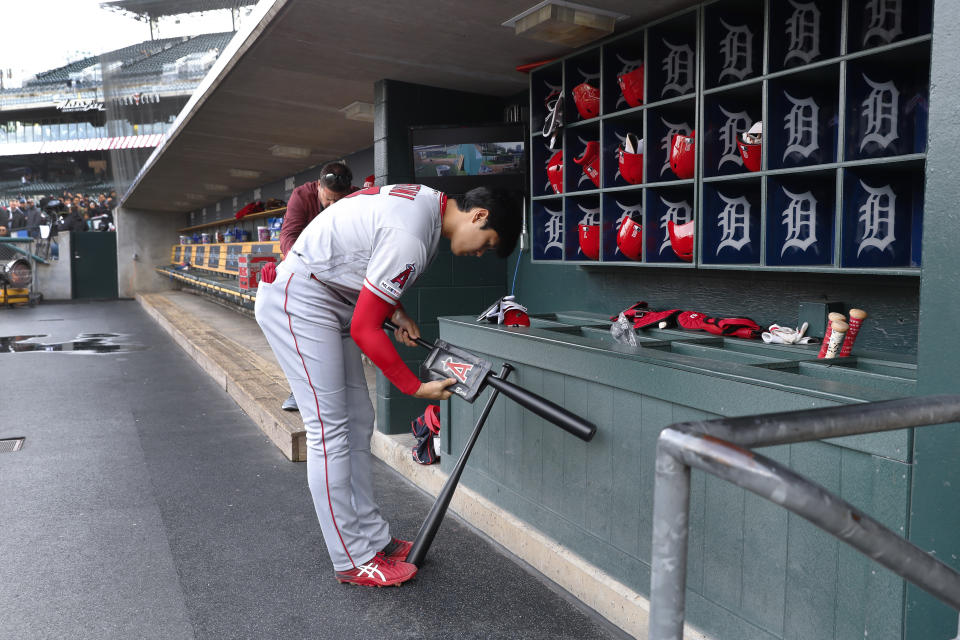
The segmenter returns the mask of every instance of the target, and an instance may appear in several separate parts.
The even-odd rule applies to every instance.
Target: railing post
[[[654,496],[650,599],[649,640],[682,640],[685,612],[686,567],[688,547],[691,469],[674,455],[670,439],[676,433],[667,428],[660,435],[657,446]]]

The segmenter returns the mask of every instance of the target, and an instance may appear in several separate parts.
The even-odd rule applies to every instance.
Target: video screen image
[[[471,176],[521,173],[523,169],[523,143],[518,142],[491,142],[433,145],[415,145],[413,149],[415,176],[420,177]]]

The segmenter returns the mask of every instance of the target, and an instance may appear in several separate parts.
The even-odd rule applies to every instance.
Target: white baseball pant
[[[291,256],[277,266],[277,277],[273,283],[260,283],[255,304],[256,318],[285,374],[296,399],[306,429],[308,482],[327,549],[335,570],[343,571],[365,563],[391,541],[388,523],[381,516],[373,494],[371,440],[375,416],[367,388],[359,350],[348,333],[353,307],[338,299],[327,288],[303,272],[303,265]]]

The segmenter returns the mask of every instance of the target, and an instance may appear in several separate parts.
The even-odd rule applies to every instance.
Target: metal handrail
[[[746,447],[770,446],[960,421],[960,394],[911,398],[810,410],[674,424],[662,431],[657,444],[651,569],[649,640],[683,640],[689,517],[691,467],[695,467],[748,490],[799,515],[857,549],[954,608],[960,611],[960,574],[825,489]]]

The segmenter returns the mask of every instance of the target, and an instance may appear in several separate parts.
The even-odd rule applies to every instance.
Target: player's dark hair
[[[522,228],[522,205],[523,195],[517,191],[502,189],[493,189],[486,187],[477,187],[469,191],[464,195],[461,210],[468,211],[476,207],[488,210],[488,216],[483,228],[493,228],[499,236],[499,243],[497,249],[497,255],[504,258],[509,256],[513,251]]]
[[[323,166],[320,173],[320,180],[322,185],[334,193],[341,194],[349,192],[351,188],[353,179],[352,171],[344,163],[338,162],[330,162]]]

